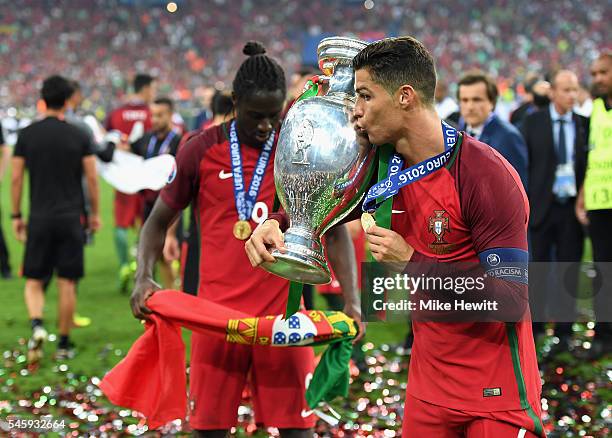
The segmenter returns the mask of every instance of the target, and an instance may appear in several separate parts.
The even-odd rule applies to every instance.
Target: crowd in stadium
[[[262,41],[290,74],[300,69],[304,46],[310,38],[319,41],[320,35],[341,34],[372,40],[387,36],[410,34],[423,41],[436,57],[438,72],[450,83],[457,81],[462,71],[471,68],[481,68],[491,73],[502,87],[516,87],[531,70],[546,71],[564,67],[575,71],[582,82],[588,78],[583,58],[593,58],[598,50],[611,43],[605,39],[611,12],[604,2],[590,0],[582,2],[566,1],[552,9],[545,3],[525,0],[490,3],[483,0],[467,0],[441,3],[424,0],[377,0],[369,11],[358,1],[340,0],[341,7],[330,8],[327,1],[313,0],[305,4],[298,2],[266,0],[213,1],[200,4],[186,1],[173,16],[161,8],[153,8],[131,1],[61,1],[49,3],[28,0],[20,2],[0,1],[0,26],[4,36],[0,41],[0,97],[3,110],[14,105],[22,111],[34,108],[40,81],[50,72],[61,72],[81,82],[87,97],[84,109],[97,113],[102,120],[107,110],[123,96],[131,77],[138,71],[147,71],[159,78],[165,93],[189,106],[200,105],[201,88],[221,82],[227,87],[229,78],[241,61],[240,51],[244,41],[251,39]],[[26,44],[35,39],[37,44]]]

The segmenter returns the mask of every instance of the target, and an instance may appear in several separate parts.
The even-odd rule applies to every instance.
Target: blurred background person
[[[211,86],[205,86],[202,90],[199,97],[199,111],[195,117],[193,126],[195,130],[199,129],[205,126],[209,120],[213,117],[212,110],[212,100],[217,90]]]
[[[525,117],[526,113],[533,112],[534,103],[533,105],[534,97],[533,86],[539,79],[538,74],[534,72],[529,72],[522,83],[523,93],[520,100],[520,105],[510,114],[510,121],[513,125],[517,125],[517,121],[521,120]]]
[[[202,130],[209,128],[209,127],[218,125],[231,119],[233,114],[233,102],[231,92],[219,90],[216,90],[211,100],[211,116],[202,126]]]
[[[42,346],[48,335],[43,325],[44,294],[43,281],[55,272],[59,291],[59,339],[56,358],[65,359],[73,356],[73,345],[69,338],[76,304],[76,283],[84,274],[84,235],[81,220],[83,209],[82,176],[86,176],[91,204],[89,223],[93,231],[100,228],[98,186],[95,162],[90,140],[82,130],[64,121],[67,100],[73,92],[70,82],[61,76],[51,76],[43,82],[41,94],[46,106],[45,118],[20,131],[12,162],[12,223],[16,238],[26,243],[23,270],[26,281],[24,294],[32,329],[32,335],[28,343],[28,357],[32,363],[42,356]],[[24,221],[21,211],[23,180],[26,166],[29,174],[30,199],[28,224]]]
[[[174,104],[170,98],[164,97],[157,97],[150,106],[151,116],[151,129],[134,142],[129,143],[125,139],[116,144],[110,142],[104,155],[109,155],[111,160],[115,149],[116,148],[133,153],[147,160],[166,154],[176,156],[182,136],[176,129],[173,122]],[[178,244],[175,248],[169,249],[171,257],[167,258],[162,257],[158,266],[162,285],[169,289],[180,287],[171,262],[178,259]],[[159,195],[159,191],[146,189],[135,195],[141,197],[142,211],[142,223],[147,220]],[[178,232],[178,228],[174,228],[174,233]]]
[[[498,90],[494,81],[487,75],[482,72],[476,71],[464,75],[458,82],[457,96],[459,103],[461,115],[459,122],[459,128],[466,131],[469,135],[495,148],[517,171],[526,190],[528,186],[527,161],[527,148],[520,132],[512,125],[495,114],[494,111],[498,95]]]
[[[598,97],[594,101],[590,120],[589,147],[585,156],[586,173],[576,205],[576,214],[581,223],[588,226],[593,252],[593,259],[600,271],[600,279],[603,283],[598,290],[594,290],[594,306],[596,320],[594,346],[593,351],[596,356],[601,356],[612,351],[612,321],[610,313],[612,309],[612,289],[609,284],[612,277],[612,234],[609,229],[612,222],[612,52],[604,52],[590,65],[594,91]]]
[[[151,129],[151,114],[149,106],[156,94],[156,85],[153,76],[146,74],[137,74],[133,81],[133,96],[123,105],[111,112],[106,122],[107,131],[116,130],[121,132],[127,139],[131,143],[141,138],[143,134]],[[143,206],[141,196],[137,194],[129,195],[115,190],[114,208],[115,230],[114,240],[119,263],[118,277],[119,281],[119,290],[123,293],[127,293],[130,279],[133,272],[129,262],[128,228],[137,227],[142,220]]]
[[[439,79],[436,85],[435,94],[435,108],[437,113],[441,119],[447,119],[451,114],[456,113],[459,109],[459,107],[452,97],[449,94],[448,85],[446,81]]]
[[[584,83],[580,83],[578,92],[577,96],[577,100],[576,104],[574,108],[574,112],[579,115],[589,118],[591,114],[593,107],[593,100],[591,94],[591,88],[588,84]]]
[[[526,93],[523,103],[511,114],[510,121],[513,125],[520,129],[525,118],[529,115],[537,111],[545,108],[550,102],[549,96],[550,90],[550,84],[548,81],[535,77],[528,81],[524,85]]]
[[[160,97],[155,99],[151,107],[151,120],[152,128],[139,139],[127,148],[132,152],[146,159],[150,159],[165,154],[176,156],[181,139],[181,135],[175,131],[173,127],[172,116],[174,112],[174,105],[172,100],[166,97]],[[178,244],[169,258],[162,257],[158,265],[161,283],[167,289],[177,288],[177,278],[173,269],[172,260],[178,259]],[[159,191],[143,190],[140,194],[143,201],[143,222],[147,220],[159,195]]]
[[[137,140],[129,145],[129,150],[134,153],[146,159],[150,159],[165,154],[176,155],[181,138],[181,135],[174,130],[172,119],[174,111],[174,104],[172,100],[166,97],[157,97],[150,106],[151,114],[151,129]],[[143,220],[147,219],[160,192],[149,190],[143,191]]]
[[[531,212],[530,219],[530,254],[533,262],[580,262],[582,258],[584,238],[583,230],[576,218],[575,211],[577,181],[581,181],[580,170],[576,158],[584,153],[588,144],[588,119],[573,113],[578,91],[578,79],[572,71],[560,70],[552,77],[549,107],[527,116],[523,124],[523,132],[529,152],[529,196]],[[548,269],[549,265],[540,264],[533,272],[529,282],[533,285],[532,299],[534,315],[534,338],[544,333],[544,318],[559,319],[554,333],[560,340],[559,347],[568,348],[572,332],[572,322],[575,318],[575,300],[578,284],[578,265],[568,273],[569,278],[555,290],[559,292],[553,297],[546,293],[551,290]]]
[[[308,80],[314,76],[319,74],[318,69],[308,66],[301,66],[300,69],[291,75],[289,85],[289,91],[287,94],[287,100],[292,104],[304,92],[304,88]]]

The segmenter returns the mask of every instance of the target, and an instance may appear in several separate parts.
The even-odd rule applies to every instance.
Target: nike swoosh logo
[[[223,170],[222,169],[219,173],[219,179],[221,179],[222,180],[231,178],[234,175],[230,172],[226,172]]]
[[[405,211],[401,210],[392,210],[392,213],[395,214],[405,213]]]
[[[304,418],[308,417],[308,416],[312,415],[313,411],[312,410],[308,410],[308,411],[303,409],[301,412],[301,416]]]

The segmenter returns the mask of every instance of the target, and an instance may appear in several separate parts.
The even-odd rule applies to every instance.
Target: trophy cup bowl
[[[333,37],[323,39],[318,46],[319,68],[329,77],[329,91],[323,96],[316,96],[299,101],[292,106],[283,122],[278,141],[274,165],[275,185],[279,199],[289,218],[289,226],[284,235],[287,252],[273,251],[276,263],[265,263],[261,266],[270,272],[293,281],[314,284],[327,284],[331,279],[320,238],[328,229],[348,215],[364,196],[374,168],[375,148],[366,142],[358,142],[351,119],[355,102],[354,77],[351,60],[367,43],[349,38]]]

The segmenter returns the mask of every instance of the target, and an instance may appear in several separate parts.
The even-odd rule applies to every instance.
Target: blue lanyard
[[[161,145],[157,155],[161,155],[168,152],[170,144],[176,134],[172,129],[167,135]],[[154,149],[157,142],[157,137],[154,133],[150,140],[147,148],[147,152],[145,158],[150,158],[154,156]]]
[[[402,171],[404,161],[400,154],[396,153],[392,155],[389,164],[387,178],[377,183],[369,189],[362,206],[363,211],[373,212],[387,199],[395,195],[403,187],[422,179],[443,167],[449,159],[454,149],[458,136],[458,131],[442,120],[442,128],[444,139],[445,151],[420,163],[414,165]]]
[[[231,124],[229,137],[230,143],[230,150],[234,189],[235,203],[238,214],[240,220],[246,220],[250,217],[260,190],[267,166],[269,162],[275,139],[275,131],[273,131],[260,152],[251,182],[247,192],[245,194],[245,186],[243,169],[241,155],[241,149],[236,130],[236,123],[234,119]]]

